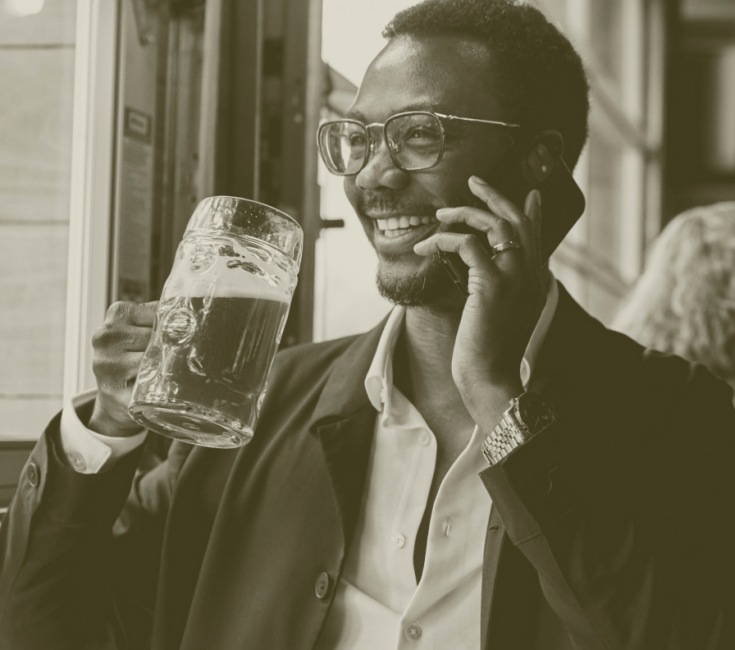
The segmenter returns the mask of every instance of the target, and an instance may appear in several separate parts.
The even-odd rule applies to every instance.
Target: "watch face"
[[[551,424],[556,421],[556,415],[550,405],[538,395],[533,393],[525,393],[518,398],[518,415],[522,421],[532,433],[536,433],[546,428]]]

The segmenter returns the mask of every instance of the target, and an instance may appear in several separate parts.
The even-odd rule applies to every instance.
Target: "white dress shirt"
[[[480,450],[481,435],[475,426],[468,443],[447,472],[438,489],[431,513],[423,572],[417,585],[413,561],[415,540],[427,504],[436,462],[436,438],[416,408],[393,384],[393,354],[406,310],[396,306],[389,316],[365,381],[365,390],[378,413],[361,512],[328,618],[317,650],[480,650],[480,598],[485,532],[492,502],[477,474],[488,466]],[[88,430],[77,417],[75,406],[92,393],[85,393],[66,404],[61,421],[62,446],[72,466],[82,473],[98,472],[142,443],[146,433],[127,438],[110,438]],[[530,378],[534,362],[554,315],[558,301],[558,285],[552,277],[543,311],[522,359],[520,375],[525,388]]]
[[[419,412],[393,384],[393,353],[406,310],[396,306],[389,317],[365,381],[365,390],[378,413],[362,508],[345,565],[317,650],[480,650],[480,601],[485,534],[492,501],[477,474],[488,466],[479,448],[483,438],[475,426],[468,444],[448,470],[438,489],[431,513],[423,572],[417,585],[413,560],[416,537],[427,504],[436,462],[436,439]],[[558,303],[558,286],[552,278],[544,310],[530,340],[521,365],[521,378],[525,388],[529,380],[535,359]]]

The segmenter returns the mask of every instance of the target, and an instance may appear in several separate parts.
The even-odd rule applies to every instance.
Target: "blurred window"
[[[665,20],[663,0],[535,0],[535,2],[568,37],[582,57],[591,85],[590,137],[574,173],[587,198],[587,208],[583,217],[552,259],[552,268],[580,302],[598,318],[609,322],[630,285],[640,273],[646,244],[659,229],[661,218],[661,195],[662,117]]]
[[[76,0],[0,0],[0,118],[0,310],[0,420],[3,424],[1,436],[38,436],[48,419],[62,405],[71,173],[73,86],[74,81]]]
[[[344,221],[344,226],[323,229],[316,244],[316,259],[314,301],[314,340],[323,340],[364,331],[375,325],[390,308],[390,303],[379,295],[375,281],[377,258],[364,233],[361,225],[344,193],[342,179],[328,173],[320,160],[319,165],[320,204],[321,216],[328,224]],[[415,4],[418,0],[378,0],[366,1],[324,0],[322,18],[322,57],[325,64],[329,92],[323,112],[324,118],[342,115],[350,106],[367,66],[386,43],[381,34],[384,27],[398,11]],[[360,25],[360,30],[346,29],[347,25]]]

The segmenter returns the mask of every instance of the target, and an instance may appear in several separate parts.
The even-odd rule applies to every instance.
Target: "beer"
[[[175,262],[160,301],[153,335],[139,371],[131,412],[136,420],[162,433],[202,445],[216,447],[237,447],[249,442],[264,397],[266,380],[285,325],[292,293],[296,283],[296,265],[292,260],[264,242],[253,238],[194,232],[186,236],[179,248]]]

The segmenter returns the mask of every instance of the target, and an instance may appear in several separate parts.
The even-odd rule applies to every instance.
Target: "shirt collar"
[[[372,362],[368,370],[365,380],[365,389],[372,404],[376,410],[381,411],[383,404],[390,399],[390,393],[393,386],[393,367],[392,360],[395,347],[405,316],[405,308],[401,306],[394,306],[387,320]]]
[[[389,406],[393,385],[393,365],[392,361],[396,343],[405,317],[405,307],[394,306],[387,320],[373,359],[365,379],[365,387],[369,400],[377,411],[382,411],[384,403]],[[559,297],[559,288],[555,277],[551,276],[548,288],[546,301],[521,361],[520,377],[525,390],[529,383],[539,351],[544,341],[557,308]]]

